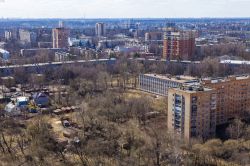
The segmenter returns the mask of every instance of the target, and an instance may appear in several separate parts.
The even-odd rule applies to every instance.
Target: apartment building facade
[[[191,60],[194,54],[195,50],[195,31],[182,31],[172,30],[168,30],[164,33],[163,50],[163,59],[170,60]]]
[[[37,34],[33,32],[28,31],[23,29],[20,29],[19,32],[19,37],[20,41],[22,44],[31,46],[36,44],[37,38]]]
[[[69,42],[68,41],[70,32],[69,29],[63,28],[64,27],[60,28],[56,28],[52,30],[53,44],[53,48],[68,48],[69,44]]]
[[[210,88],[206,88],[202,86],[190,85],[188,86],[184,86],[180,88],[173,88],[169,90],[168,99],[168,130],[177,134],[182,138],[189,142],[191,138],[200,137],[206,139],[215,136],[216,128],[216,91]]]
[[[231,76],[226,78],[208,79],[204,79],[202,80],[202,84],[207,87],[209,87],[215,89],[217,93],[217,108],[216,112],[217,125],[224,124],[233,119],[236,117],[243,117],[248,113],[249,115],[250,111],[250,76]]]
[[[101,37],[101,36],[105,36],[106,34],[105,24],[103,23],[97,23],[96,22],[95,29],[96,36]]]
[[[246,75],[242,75],[240,76],[231,76],[224,78],[206,78],[194,84],[185,84],[178,88],[172,88],[168,90],[168,127],[169,131],[173,131],[178,134],[181,134],[185,139],[189,140],[193,137],[200,137],[206,139],[214,136],[216,130],[216,126],[225,124],[237,117],[242,118],[249,116],[250,112],[250,76]]]

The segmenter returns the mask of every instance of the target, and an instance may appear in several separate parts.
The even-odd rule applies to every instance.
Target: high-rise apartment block
[[[189,139],[193,137],[197,137],[208,138],[214,136],[215,127],[219,125],[225,124],[237,117],[242,118],[249,116],[250,112],[250,76],[246,76],[232,76],[225,78],[208,79],[208,78],[202,80],[198,83],[192,84],[186,84],[179,88],[173,88],[168,90],[168,127],[170,131],[174,131],[177,133],[182,134],[183,138]]]
[[[36,33],[21,29],[19,31],[19,37],[20,41],[24,44],[33,45],[35,44],[37,39],[37,35]]]
[[[170,60],[191,60],[194,54],[195,48],[195,35],[196,35],[195,31],[181,31],[170,29],[168,29],[164,34],[163,59]]]
[[[6,40],[18,39],[16,38],[18,38],[17,35],[17,30],[16,29],[12,29],[10,30],[6,30],[4,34]]]
[[[187,85],[189,86],[184,86],[180,88],[170,89],[168,93],[169,93],[168,98],[168,129],[170,132],[174,132],[179,135],[187,141],[190,141],[191,138],[200,137],[206,139],[214,136],[216,129],[216,91],[210,88],[206,88],[202,86],[192,85]]]
[[[52,30],[53,42],[53,48],[68,48],[69,44],[68,41],[70,32],[68,31],[70,30],[63,27],[59,27],[61,28],[56,28]]]
[[[105,24],[103,23],[97,23],[96,22],[95,29],[96,36],[101,37],[101,36],[105,36],[106,34]]]
[[[5,31],[5,39],[7,40],[11,40],[12,38],[12,32],[10,31]]]
[[[244,76],[232,76],[225,78],[210,79],[206,79],[202,80],[202,84],[207,87],[209,87],[215,89],[217,93],[217,108],[216,113],[217,125],[224,124],[233,119],[236,117],[244,117],[245,115],[250,113],[250,76],[246,76],[242,75]]]
[[[63,28],[64,26],[64,22],[63,21],[59,21],[58,24],[59,28]]]

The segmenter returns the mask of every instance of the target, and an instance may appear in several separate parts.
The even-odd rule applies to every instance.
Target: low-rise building
[[[10,54],[7,50],[1,49],[0,50],[0,58],[4,60],[9,60],[10,56]]]
[[[41,48],[52,48],[53,47],[53,43],[51,42],[38,42],[38,47]]]
[[[20,56],[28,57],[39,56],[43,56],[45,55],[50,57],[54,57],[55,53],[61,51],[66,51],[65,49],[57,48],[36,48],[32,49],[21,49],[20,54],[22,55]]]
[[[79,56],[75,55],[65,52],[56,52],[55,55],[55,61],[58,62],[66,61],[73,60],[77,60],[77,57]]]
[[[168,89],[171,88],[175,88],[180,87],[184,84],[189,83],[193,83],[198,82],[197,78],[192,77],[188,76],[177,76],[173,77],[168,75],[147,74],[141,74],[139,77],[139,88],[140,90],[155,94],[163,96],[167,96],[168,94]]]

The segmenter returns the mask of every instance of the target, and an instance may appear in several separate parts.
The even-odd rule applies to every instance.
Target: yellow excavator
[[[38,108],[40,108],[34,103],[36,102],[31,101],[30,103],[29,101],[28,107],[28,111],[31,113],[37,113],[38,112]]]

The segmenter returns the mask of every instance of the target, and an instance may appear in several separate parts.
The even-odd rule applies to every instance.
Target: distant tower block
[[[95,30],[96,36],[101,37],[101,36],[105,36],[106,34],[105,24],[103,23],[96,23]]]
[[[56,28],[52,30],[53,42],[53,48],[66,48],[64,49],[68,48],[69,45],[68,40],[70,33],[69,29],[67,29],[63,27],[59,28]]]
[[[64,22],[63,21],[59,21],[59,28],[63,28],[64,26]]]

